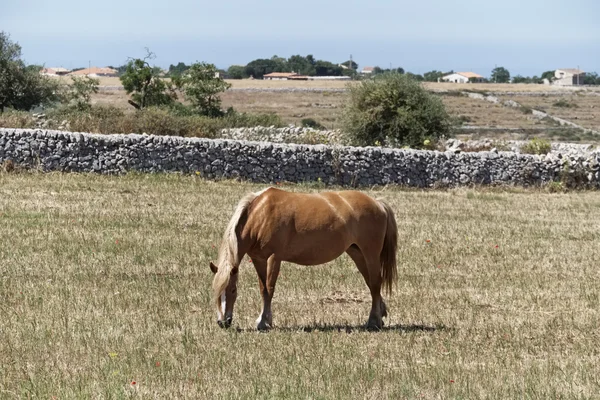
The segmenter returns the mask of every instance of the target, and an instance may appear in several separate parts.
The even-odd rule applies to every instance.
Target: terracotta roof
[[[84,69],[69,73],[69,75],[75,75],[79,76],[88,75],[117,75],[117,71],[113,69],[109,68],[90,67],[92,68],[84,68]]]
[[[262,75],[265,77],[289,77],[298,75],[297,73],[281,72],[273,72],[268,74]]]
[[[374,67],[364,67],[362,70],[363,72],[374,71]]]
[[[463,76],[467,78],[482,78],[484,77],[480,75],[473,72],[456,72],[456,74]]]

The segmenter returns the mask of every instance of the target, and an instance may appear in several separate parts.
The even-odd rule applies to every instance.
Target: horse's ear
[[[210,263],[210,268],[213,273],[216,274],[218,270],[217,266],[215,266],[211,261]]]

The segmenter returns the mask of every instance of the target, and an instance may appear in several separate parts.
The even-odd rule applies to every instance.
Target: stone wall
[[[267,183],[283,181],[298,182],[320,182],[350,186],[383,185],[393,183],[416,187],[455,186],[472,184],[495,185],[526,185],[541,184],[564,178],[566,173],[595,187],[600,186],[600,153],[538,156],[496,151],[472,153],[453,151],[444,152],[396,149],[341,147],[318,145],[314,146],[260,142],[140,135],[106,135],[39,130],[0,129],[0,165],[10,159],[15,166],[52,171],[93,172],[111,174],[124,173],[128,171],[197,173],[209,179],[234,178]]]

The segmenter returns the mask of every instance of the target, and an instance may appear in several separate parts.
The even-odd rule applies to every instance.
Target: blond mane
[[[256,197],[257,197],[269,188],[262,191],[248,194],[240,200],[228,224],[223,236],[219,251],[217,263],[218,270],[213,282],[213,292],[217,305],[220,301],[220,297],[229,283],[231,272],[234,268],[237,268],[240,262],[239,256],[236,232],[241,216]]]

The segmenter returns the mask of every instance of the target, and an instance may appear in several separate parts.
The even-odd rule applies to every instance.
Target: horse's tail
[[[392,288],[394,283],[397,279],[397,266],[396,255],[398,246],[397,241],[398,236],[397,229],[397,225],[393,211],[390,206],[382,201],[380,201],[386,211],[387,219],[387,224],[383,247],[380,255],[381,265],[381,273],[383,286],[388,294],[392,294]]]
[[[229,283],[232,271],[240,265],[242,255],[239,254],[238,247],[238,241],[237,232],[240,221],[251,203],[260,193],[252,193],[247,195],[239,202],[233,215],[230,220],[224,233],[219,252],[219,257],[217,263],[218,270],[213,280],[212,286],[214,299],[218,307],[221,302],[221,295],[226,289]]]

